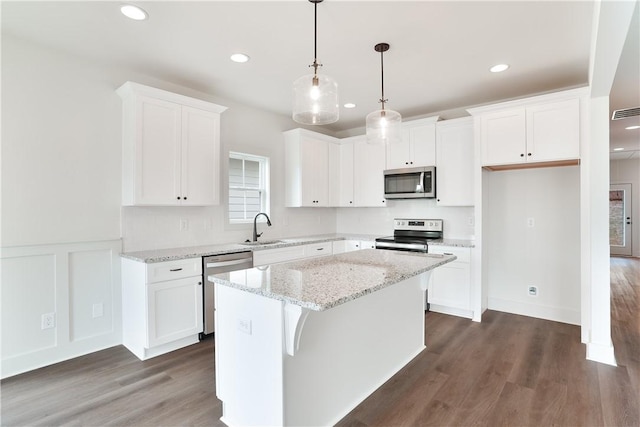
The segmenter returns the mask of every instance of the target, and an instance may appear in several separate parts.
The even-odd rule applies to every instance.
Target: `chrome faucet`
[[[257,218],[262,215],[267,219],[267,225],[270,226],[272,225],[268,216],[266,213],[261,212],[256,215],[254,219],[253,234],[253,242],[257,242],[258,237],[260,237],[263,233],[258,234],[257,231]]]

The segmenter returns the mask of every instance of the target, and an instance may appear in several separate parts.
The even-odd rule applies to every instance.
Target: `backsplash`
[[[242,242],[252,237],[253,224],[229,224],[222,206],[212,207],[122,207],[122,235],[124,252],[215,244]],[[272,207],[270,215],[272,226],[268,227],[265,223],[258,223],[258,232],[264,232],[262,240],[278,238],[332,233],[336,233],[336,210],[332,208],[294,208]],[[186,227],[181,231],[181,224],[186,220]]]
[[[470,225],[470,221],[474,221],[474,207],[442,207],[436,206],[436,200],[387,200],[388,207],[384,208],[343,208],[337,210],[337,233],[348,233],[384,235],[389,235],[393,233],[393,219],[398,218],[444,219],[444,237],[450,239],[474,239],[474,226]]]

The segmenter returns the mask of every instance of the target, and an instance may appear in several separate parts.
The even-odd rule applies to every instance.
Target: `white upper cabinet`
[[[554,95],[552,97],[547,96],[534,98],[530,101],[521,101],[517,107],[505,108],[499,106],[491,106],[489,112],[483,107],[469,110],[479,119],[482,166],[516,165],[514,164],[555,162],[580,159],[580,98],[576,95],[568,99],[557,99],[563,95]]]
[[[386,148],[383,144],[374,145],[366,143],[366,136],[354,137],[354,164],[353,168],[354,172],[354,206],[361,207],[373,207],[386,206],[386,201],[384,197],[384,180],[383,173],[385,168]]]
[[[580,127],[580,115],[579,98],[564,101],[534,106],[526,108],[527,132],[527,156],[531,153],[530,160],[535,162],[568,159],[579,159]]]
[[[524,107],[515,109],[484,114],[481,119],[482,165],[493,165],[519,163],[526,161],[525,155],[526,149],[526,116]]]
[[[339,144],[334,144],[330,145],[330,184],[331,206],[340,207],[350,207],[354,206],[354,137],[342,139]]]
[[[437,155],[436,168],[436,201],[438,206],[474,206],[474,133],[473,118],[466,117],[459,119],[441,121],[437,123],[436,151]]]
[[[123,100],[123,205],[159,205],[163,206],[180,205],[204,206],[219,204],[220,114],[226,107],[168,92],[128,81],[116,91]]]
[[[386,169],[391,169],[406,168],[428,166],[434,166],[436,162],[436,123],[438,116],[411,121],[402,123],[402,141],[398,143],[388,145],[386,152]]]
[[[302,129],[296,129],[284,132],[285,142],[285,198],[287,207],[326,207],[330,205],[329,196],[329,145],[337,142],[335,138]]]

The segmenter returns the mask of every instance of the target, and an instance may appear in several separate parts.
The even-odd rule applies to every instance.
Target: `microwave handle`
[[[423,193],[425,192],[424,183],[424,176],[425,172],[421,172],[420,175],[420,185],[421,191],[419,192]]]

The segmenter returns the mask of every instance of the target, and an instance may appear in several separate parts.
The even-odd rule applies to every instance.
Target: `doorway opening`
[[[609,224],[610,246],[610,254],[613,255],[632,256],[631,235],[632,237],[631,229],[632,225],[631,220],[631,184],[610,184],[609,201]]]

